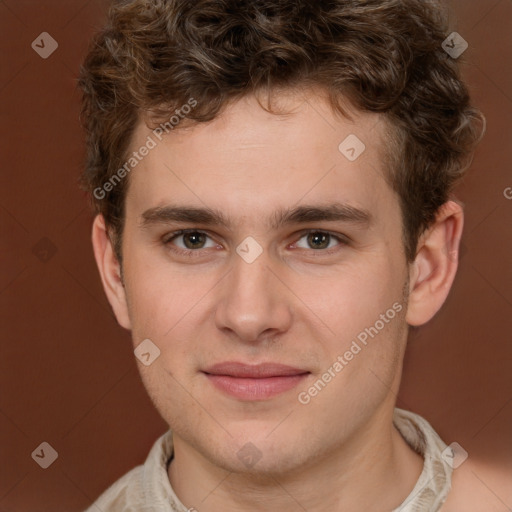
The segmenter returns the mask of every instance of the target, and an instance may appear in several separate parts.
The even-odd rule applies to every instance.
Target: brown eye
[[[182,235],[185,247],[189,249],[198,249],[203,247],[205,243],[206,237],[203,233],[199,232],[189,232],[191,233],[186,233]]]
[[[323,231],[316,230],[303,233],[300,239],[295,245],[302,249],[313,249],[319,251],[334,248],[338,246],[346,245],[347,243],[341,235],[339,236]],[[300,241],[306,238],[306,244]]]
[[[190,230],[188,231],[182,230],[172,233],[163,239],[163,243],[170,248],[172,248],[177,251],[197,251],[201,249],[205,249],[215,247],[215,243],[207,233],[196,230]]]
[[[307,234],[307,240],[310,247],[316,249],[324,249],[329,246],[330,236],[328,233],[317,232]]]

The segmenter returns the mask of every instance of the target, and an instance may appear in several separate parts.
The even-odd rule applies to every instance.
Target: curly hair
[[[188,108],[187,122],[205,122],[213,119],[231,102],[246,95],[296,87],[319,86],[326,90],[332,109],[345,115],[343,101],[362,111],[381,113],[387,121],[388,150],[384,156],[386,181],[398,195],[402,214],[404,251],[408,262],[414,261],[419,235],[434,222],[439,206],[445,203],[470,163],[475,146],[485,131],[485,119],[478,109],[471,105],[468,90],[461,78],[457,64],[441,47],[448,33],[446,12],[438,0],[120,0],[112,2],[105,27],[96,34],[81,69],[79,83],[83,91],[81,118],[86,134],[87,158],[81,184],[90,194],[95,212],[103,214],[120,263],[125,200],[129,179],[122,180],[99,197],[94,192],[111,178],[127,159],[127,152],[137,121],[157,123],[194,99],[194,109]]]

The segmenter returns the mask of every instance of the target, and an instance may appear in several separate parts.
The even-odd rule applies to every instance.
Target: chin
[[[264,482],[271,478],[278,479],[293,472],[303,466],[303,461],[296,460],[296,454],[284,453],[280,455],[274,452],[270,453],[262,449],[260,459],[256,461],[247,463],[238,459],[238,457],[227,460],[219,461],[221,467],[226,470],[242,476],[246,475],[251,477],[251,481],[259,481]]]
[[[250,475],[252,479],[256,478],[264,480],[270,477],[277,478],[301,468],[309,460],[307,446],[298,440],[299,436],[295,439],[293,435],[289,430],[284,432],[280,436],[275,433],[267,434],[273,430],[270,428],[260,429],[253,435],[246,431],[245,435],[237,435],[228,427],[233,436],[227,444],[224,440],[220,441],[213,453],[211,451],[212,445],[204,446],[210,453],[208,457],[213,464],[227,471],[242,475]]]

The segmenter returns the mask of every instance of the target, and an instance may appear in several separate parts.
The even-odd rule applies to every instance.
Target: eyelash
[[[194,257],[201,256],[202,249],[198,249],[194,250],[190,249],[185,250],[180,248],[172,247],[171,242],[178,237],[186,234],[195,233],[202,234],[213,240],[213,238],[205,231],[197,229],[183,229],[170,233],[163,237],[162,241],[164,245],[168,247],[170,251],[183,256]],[[311,229],[309,230],[305,230],[299,233],[298,241],[309,234],[323,234],[335,239],[340,244],[335,247],[328,249],[306,249],[298,248],[314,253],[322,253],[317,256],[325,255],[329,255],[343,247],[349,244],[349,240],[346,236],[328,231],[316,229]]]

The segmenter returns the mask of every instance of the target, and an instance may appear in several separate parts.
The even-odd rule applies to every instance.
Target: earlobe
[[[459,246],[463,228],[463,210],[461,205],[451,199],[439,208],[434,224],[422,234],[418,243],[417,255],[411,269],[409,299],[406,320],[409,325],[418,326],[427,322],[434,316],[444,303],[452,286],[457,271]]]
[[[105,293],[119,324],[126,329],[131,329],[131,325],[129,317],[126,296],[126,292],[121,277],[121,270],[120,265],[116,257],[106,228],[104,219],[102,215],[98,214],[94,220],[92,230],[92,241],[94,253]]]

